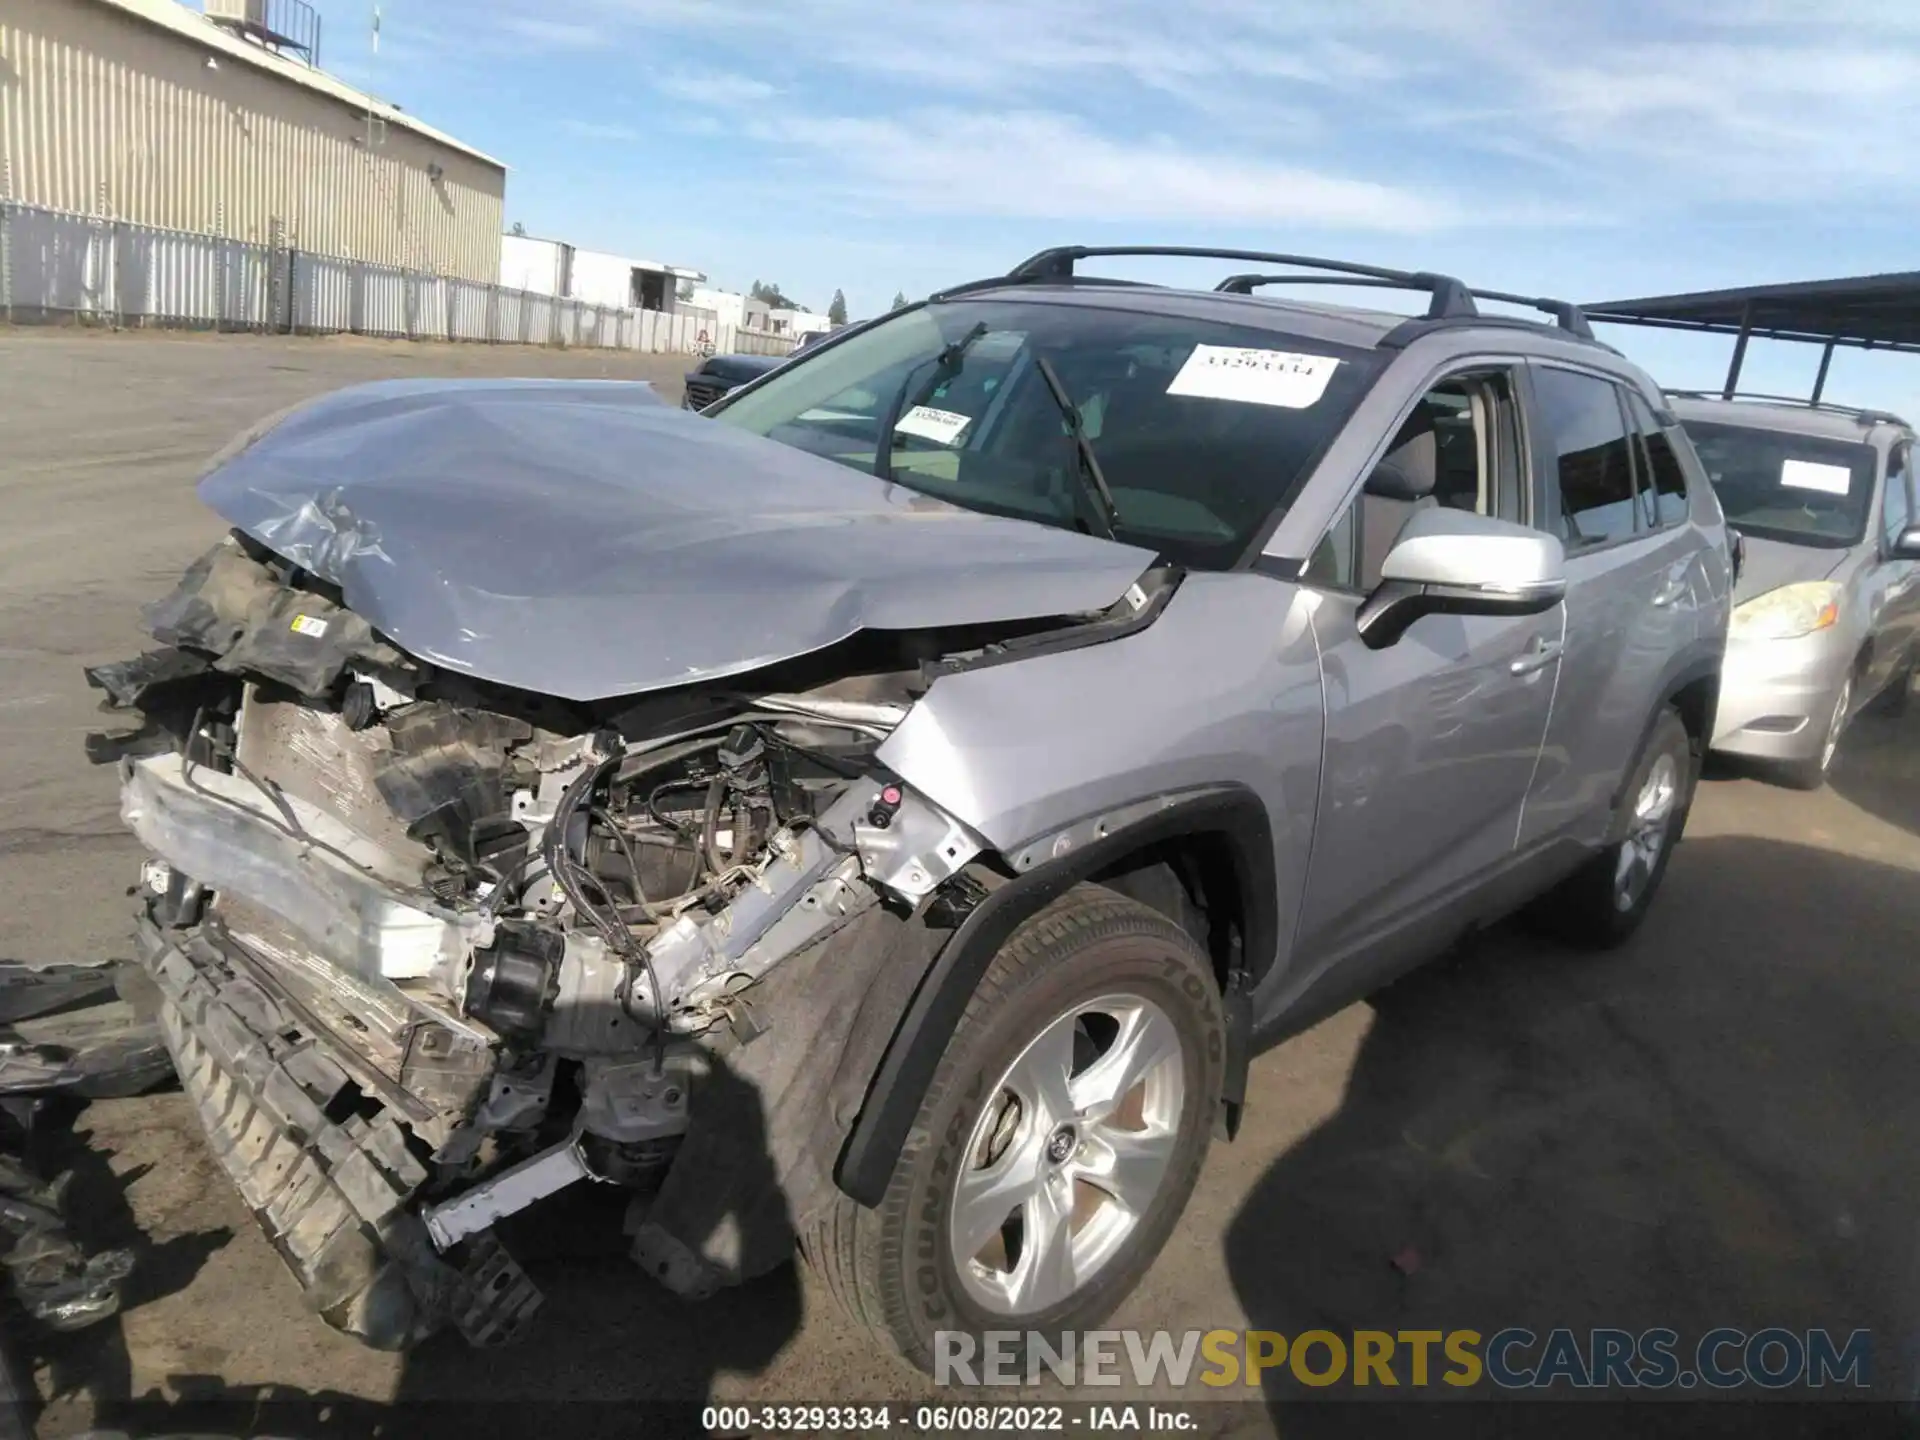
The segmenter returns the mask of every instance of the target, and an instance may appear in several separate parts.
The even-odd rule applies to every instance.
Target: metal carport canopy
[[[1820,399],[1834,347],[1841,346],[1920,354],[1920,271],[1912,271],[1592,303],[1582,307],[1591,320],[1736,336],[1725,391],[1730,397],[1735,390],[1750,336],[1819,344],[1824,347],[1811,399]]]

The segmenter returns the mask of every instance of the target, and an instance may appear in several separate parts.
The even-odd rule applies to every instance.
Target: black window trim
[[[1529,357],[1528,399],[1536,408],[1540,402],[1531,385],[1533,369],[1563,370],[1611,385],[1628,444],[1630,482],[1634,487],[1633,504],[1634,528],[1630,533],[1565,551],[1568,563],[1658,538],[1668,526],[1642,530],[1637,471],[1630,414],[1622,392],[1634,388],[1629,378],[1600,368],[1566,362],[1559,358]],[[1557,444],[1550,455],[1545,449],[1537,449],[1534,458],[1539,477],[1536,497],[1544,487],[1545,517],[1551,524],[1534,526],[1563,540],[1560,523],[1562,517]],[[1553,445],[1544,425],[1539,427],[1542,445]]]
[[[1616,405],[1628,443],[1629,466],[1635,536],[1643,533],[1652,534],[1663,528],[1659,520],[1657,490],[1653,485],[1651,462],[1625,389],[1616,383],[1614,389]],[[1650,524],[1646,503],[1648,495],[1653,496],[1653,509]]]
[[[1686,517],[1669,521],[1662,516],[1661,497],[1653,461],[1646,438],[1649,433],[1657,433],[1666,438],[1671,449],[1673,445],[1672,432],[1678,425],[1663,422],[1662,412],[1648,402],[1638,390],[1623,385],[1619,387],[1630,435],[1635,442],[1631,447],[1636,469],[1645,461],[1646,485],[1636,489],[1636,497],[1649,489],[1654,497],[1653,522],[1648,534],[1685,527],[1692,515],[1693,480],[1676,452],[1673,460],[1682,480],[1682,496],[1686,502]],[[1637,399],[1644,408],[1653,426],[1653,432],[1642,431],[1634,414],[1632,402]]]
[[[1875,505],[1876,528],[1878,532],[1878,548],[1883,559],[1890,558],[1893,539],[1889,537],[1886,524],[1886,499],[1890,481],[1895,478],[1894,461],[1905,451],[1905,462],[1898,475],[1907,496],[1907,519],[1903,528],[1911,527],[1915,522],[1916,510],[1913,465],[1916,442],[1908,436],[1897,436],[1889,447],[1882,465]]]

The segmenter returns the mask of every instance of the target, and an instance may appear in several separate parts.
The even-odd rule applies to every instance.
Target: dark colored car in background
[[[728,354],[709,357],[699,368],[685,377],[684,408],[700,410],[736,387],[758,378],[787,360],[809,349],[832,333],[815,331],[801,338],[790,354],[778,356],[747,354]]]
[[[704,408],[737,386],[758,378],[783,362],[788,357],[745,354],[728,354],[709,357],[696,370],[685,376],[684,407],[697,410]]]

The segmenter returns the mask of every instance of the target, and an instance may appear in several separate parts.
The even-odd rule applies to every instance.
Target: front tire
[[[1841,739],[1851,715],[1854,678],[1850,675],[1842,681],[1836,695],[1819,751],[1804,760],[1790,763],[1781,768],[1781,778],[1792,788],[1810,791],[1817,790],[1825,785]]]
[[[933,1371],[936,1332],[1033,1329],[1051,1333],[1095,1327],[1131,1291],[1159,1253],[1198,1179],[1217,1112],[1226,1046],[1219,991],[1208,959],[1186,933],[1154,910],[1096,886],[1083,884],[1026,922],[994,957],[949,1042],[879,1207],[868,1211],[845,1197],[801,1239],[802,1255],[849,1312],[922,1370]]]
[[[1690,806],[1698,768],[1691,739],[1678,713],[1668,706],[1656,720],[1625,790],[1624,833],[1534,905],[1534,914],[1551,931],[1568,942],[1590,948],[1608,948],[1625,942],[1641,924],[1658,890],[1673,849],[1681,837]]]
[[[1889,719],[1900,719],[1909,713],[1915,672],[1915,661],[1909,656],[1888,685],[1874,701],[1871,707],[1877,715]]]

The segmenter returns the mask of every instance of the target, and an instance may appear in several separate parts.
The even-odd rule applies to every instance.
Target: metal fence
[[[265,245],[0,202],[0,319],[8,323],[79,322],[119,327],[150,326],[299,334],[342,333],[404,339],[575,346],[652,352],[785,354],[793,348],[793,338],[721,324],[713,311],[690,308],[669,312],[618,308],[361,261],[310,254],[290,246]]]

